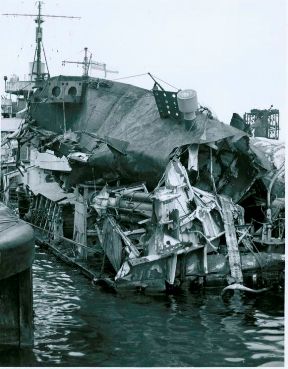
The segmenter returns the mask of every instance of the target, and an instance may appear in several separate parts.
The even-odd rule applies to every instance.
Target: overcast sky
[[[120,71],[118,75],[107,75],[110,79],[150,72],[180,89],[191,88],[197,91],[199,103],[211,107],[221,121],[229,123],[233,112],[237,112],[242,115],[252,108],[269,108],[271,104],[280,109],[280,121],[285,105],[285,92],[286,36],[287,30],[285,0],[80,0],[46,0],[43,4],[43,14],[80,16],[82,20],[46,18],[43,27],[43,40],[51,75],[64,74],[81,75],[82,69],[74,65],[62,66],[62,59],[83,61],[83,50],[86,45],[93,54],[93,60],[106,63],[108,68]],[[1,16],[0,29],[3,41],[0,62],[2,76],[16,74],[22,79],[28,72],[28,62],[33,61],[35,45],[35,24],[32,17],[11,17]],[[33,13],[37,11],[35,1],[10,0],[1,2],[1,13]],[[147,76],[122,80],[124,82],[151,89],[154,82]],[[103,77],[103,73],[94,70],[90,75]]]

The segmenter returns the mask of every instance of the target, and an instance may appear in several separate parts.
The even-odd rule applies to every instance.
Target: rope
[[[122,80],[125,79],[137,77],[141,76],[148,75],[148,73],[141,73],[143,74],[132,75],[120,78],[114,79],[112,81]]]

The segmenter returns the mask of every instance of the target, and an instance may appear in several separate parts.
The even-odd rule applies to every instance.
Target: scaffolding
[[[266,110],[252,109],[249,113],[245,113],[244,116],[245,123],[249,126],[254,137],[265,137],[270,139],[274,139],[279,140],[279,109],[270,109]]]

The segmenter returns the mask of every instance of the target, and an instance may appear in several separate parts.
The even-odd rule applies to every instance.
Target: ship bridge
[[[21,95],[28,96],[28,94],[32,91],[35,84],[35,81],[20,81],[20,80],[16,78],[12,78],[6,83],[5,92],[8,93],[17,95]]]

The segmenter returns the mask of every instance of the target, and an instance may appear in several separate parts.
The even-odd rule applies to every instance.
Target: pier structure
[[[33,301],[32,278],[32,265],[34,258],[34,234],[32,228],[23,221],[18,218],[11,210],[0,202],[0,345],[8,345],[20,347],[28,347],[33,345]]]

